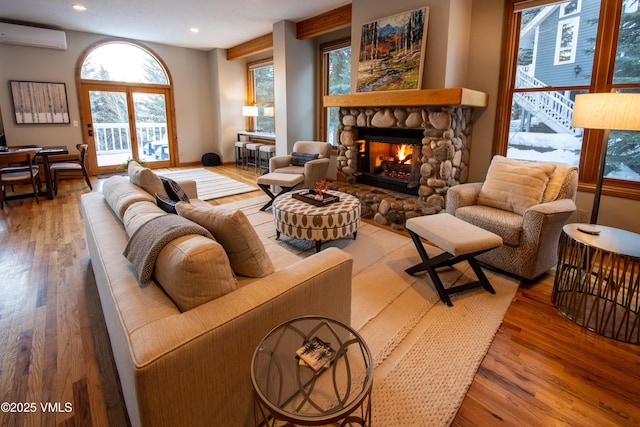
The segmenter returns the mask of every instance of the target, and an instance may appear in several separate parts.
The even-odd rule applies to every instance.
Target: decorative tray
[[[316,190],[311,189],[311,190],[304,191],[292,194],[292,197],[298,200],[320,207],[328,205],[339,201],[339,197],[328,193],[322,193],[323,197],[321,200],[315,199],[319,192]]]

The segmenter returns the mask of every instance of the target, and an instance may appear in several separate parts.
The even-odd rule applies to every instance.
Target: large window
[[[274,118],[274,69],[272,59],[268,59],[248,64],[248,105],[253,105],[258,107],[258,117],[248,119],[253,122],[249,124],[250,128],[260,132],[275,133]]]
[[[592,188],[597,176],[603,132],[571,127],[574,99],[578,93],[622,91],[640,92],[640,12],[637,6],[639,0],[574,0],[566,2],[536,2],[536,7],[528,8],[529,1],[508,2],[510,20],[505,26],[505,58],[497,122],[497,152],[513,158],[567,162],[579,166],[581,188]],[[605,170],[605,193],[640,199],[640,132],[611,131]]]
[[[322,62],[322,72],[321,76],[322,84],[322,95],[338,95],[350,93],[351,53],[351,48],[350,39],[345,39],[340,41],[329,43],[321,46]],[[319,127],[320,139],[324,140],[334,145],[338,145],[339,141],[337,140],[339,120],[339,107],[322,108],[322,113]]]
[[[89,163],[91,172],[111,172],[133,158],[141,160],[153,167],[166,167],[176,164],[176,150],[173,132],[172,100],[170,78],[165,66],[150,50],[128,41],[106,41],[91,47],[81,59],[79,86],[83,116],[83,138],[91,148],[89,152]]]

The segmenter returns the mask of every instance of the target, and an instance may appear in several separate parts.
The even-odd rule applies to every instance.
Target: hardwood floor
[[[53,201],[41,200],[39,205],[29,198],[8,202],[0,213],[0,402],[12,403],[14,412],[1,410],[0,426],[127,426],[128,421],[87,252],[79,202],[82,193],[89,191],[82,179],[62,181],[58,196]],[[535,281],[521,286],[492,345],[479,370],[454,421],[454,426],[537,425],[640,425],[640,346],[620,343],[591,333],[563,317],[549,301],[554,276],[550,273]],[[211,169],[239,180],[254,184],[255,175],[224,165]],[[222,203],[259,195],[259,191],[216,201]],[[100,181],[94,177],[91,181],[96,189],[100,189]]]

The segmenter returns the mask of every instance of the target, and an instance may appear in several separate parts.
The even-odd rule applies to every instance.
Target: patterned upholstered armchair
[[[331,144],[319,141],[298,141],[294,144],[292,153],[284,156],[275,156],[270,159],[269,168],[270,172],[297,174],[304,174],[303,188],[314,188],[316,182],[325,180],[330,162]]]
[[[451,187],[448,191],[446,199],[446,212],[475,225],[492,232],[502,237],[504,245],[478,256],[478,260],[496,268],[527,279],[533,279],[557,264],[557,248],[561,231],[563,226],[576,208],[574,201],[577,189],[578,171],[576,167],[560,163],[531,162],[508,159],[501,156],[495,156],[492,161],[484,183],[469,183]]]

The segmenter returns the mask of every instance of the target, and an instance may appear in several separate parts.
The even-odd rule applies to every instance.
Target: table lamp
[[[243,117],[250,117],[248,118],[257,117],[258,115],[258,107],[256,106],[243,106],[242,113]],[[247,132],[253,132],[256,130],[254,129],[247,129]]]
[[[592,224],[596,224],[597,220],[603,181],[608,143],[610,130],[640,130],[640,93],[593,93],[591,94],[580,94],[576,96],[573,113],[572,126],[593,129],[603,129],[605,132],[602,143],[602,148],[590,222]]]

